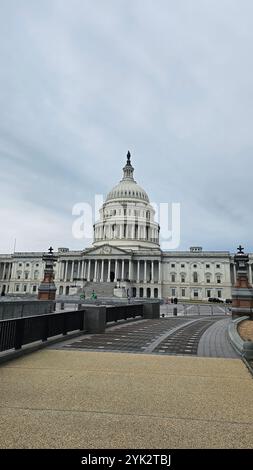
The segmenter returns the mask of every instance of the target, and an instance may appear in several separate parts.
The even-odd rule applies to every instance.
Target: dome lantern
[[[127,162],[123,169],[123,180],[129,179],[127,180],[132,180],[134,181],[133,175],[134,169],[132,166],[131,161],[131,156],[130,151],[128,151],[127,156]]]

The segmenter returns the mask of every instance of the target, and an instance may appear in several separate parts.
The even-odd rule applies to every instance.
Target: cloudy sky
[[[153,202],[181,202],[181,242],[179,249],[187,249],[192,245],[201,245],[205,249],[234,250],[239,242],[253,252],[252,182],[253,170],[253,0],[42,0],[0,0],[0,253],[12,252],[16,237],[16,250],[45,250],[51,243],[55,248],[62,246],[78,249],[88,245],[88,240],[75,240],[72,236],[72,206],[80,201],[94,203],[95,194],[105,194],[120,180],[127,150],[131,150],[136,180],[144,187]]]

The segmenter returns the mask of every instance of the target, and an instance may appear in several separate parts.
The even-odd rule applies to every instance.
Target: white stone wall
[[[58,258],[55,268],[55,281],[58,293],[67,294],[73,286],[83,287],[87,281],[110,282],[110,273],[114,273],[115,277],[114,282],[118,279],[122,281],[131,278],[131,287],[135,289],[137,297],[142,293],[143,297],[157,295],[164,298],[171,297],[177,297],[182,300],[194,299],[205,300],[209,297],[231,298],[231,293],[234,269],[233,264],[233,257],[227,252],[175,252],[163,253],[158,250],[143,250],[132,252],[120,250],[108,253],[107,247],[99,248],[100,252],[92,249],[77,252],[72,250],[65,253],[57,252]],[[0,293],[5,285],[5,293],[20,295],[31,294],[36,295],[38,287],[43,277],[44,268],[42,260],[42,253],[20,253],[11,255],[0,255]],[[250,254],[249,276],[252,283],[253,267],[253,254]],[[194,282],[193,273],[197,273],[197,282]],[[109,250],[115,250],[112,246]]]

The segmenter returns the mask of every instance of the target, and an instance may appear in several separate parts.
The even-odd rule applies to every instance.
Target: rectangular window
[[[181,282],[184,283],[185,283],[185,277],[183,276],[181,276]]]
[[[177,289],[173,288],[172,287],[171,294],[173,297],[176,296],[176,290]]]
[[[220,290],[218,290],[218,297],[221,298],[222,296],[222,291]]]
[[[36,292],[37,288],[37,286],[33,286],[33,292]]]
[[[216,267],[218,269],[220,269],[220,264],[217,264]]]
[[[27,285],[24,285],[23,287],[23,291],[26,292],[27,290]]]
[[[207,290],[207,296],[208,298],[211,297],[211,290]]]
[[[210,283],[210,278],[208,278],[206,279],[207,283]]]
[[[171,282],[175,282],[175,276],[173,273],[171,276]]]
[[[194,298],[198,298],[198,291],[194,291]]]
[[[175,268],[175,264],[171,264],[171,267],[174,268]]]
[[[19,292],[20,286],[18,285],[15,286],[15,291],[18,292]]]
[[[185,297],[185,289],[182,289],[182,297]]]
[[[210,265],[208,264],[206,264],[206,268],[209,269],[210,267]]]
[[[181,268],[184,268],[186,266],[183,264],[181,264]]]
[[[29,273],[26,272],[25,275],[25,279],[27,280],[29,276]]]

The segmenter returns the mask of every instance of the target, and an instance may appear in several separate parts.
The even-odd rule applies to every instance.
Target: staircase
[[[108,297],[113,297],[113,295],[115,284],[114,282],[86,282],[84,289],[83,288],[86,298],[92,297],[91,296],[93,291],[93,289],[96,294],[98,299],[99,298]]]

